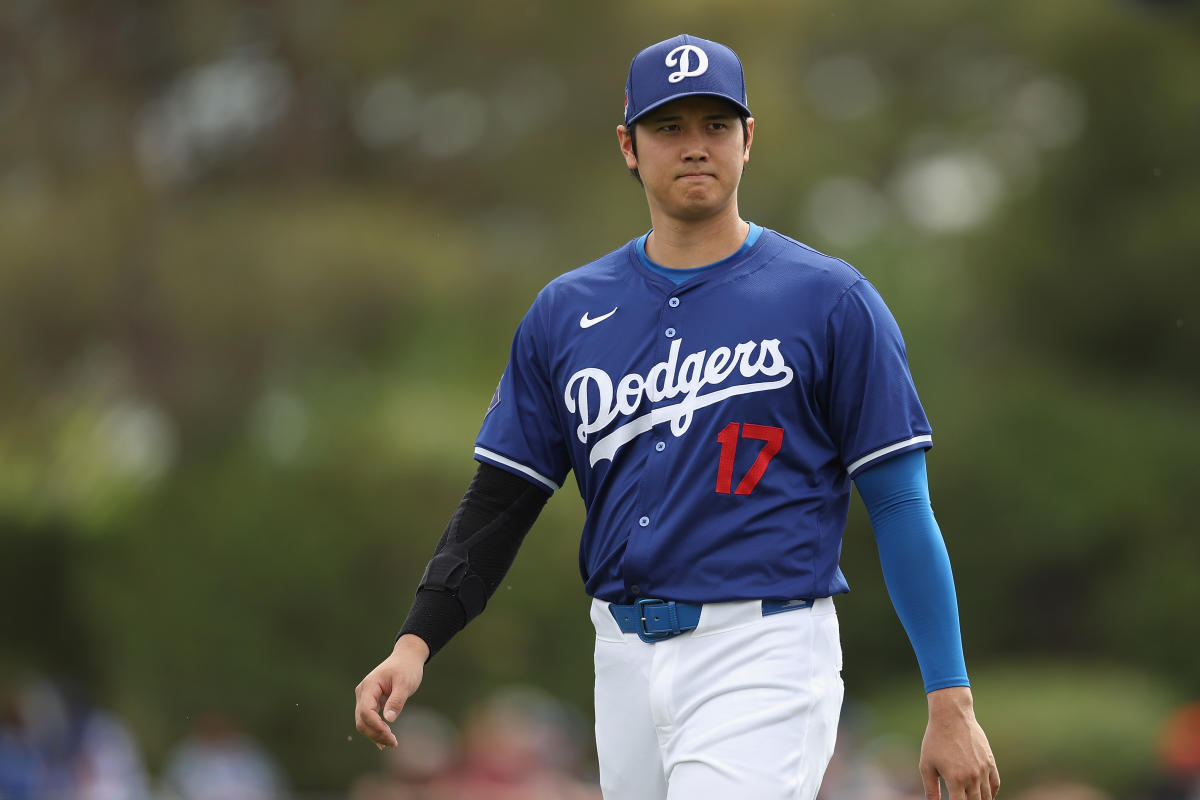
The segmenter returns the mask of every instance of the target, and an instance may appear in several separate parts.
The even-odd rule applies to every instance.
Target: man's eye
[[[721,122],[710,122],[710,127],[716,130],[724,130],[729,126],[725,123]]]

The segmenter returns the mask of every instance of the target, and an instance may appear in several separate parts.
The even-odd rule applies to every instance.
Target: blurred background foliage
[[[130,719],[152,765],[204,710],[234,714],[268,743],[302,790],[332,790],[375,761],[375,750],[353,733],[351,689],[388,650],[433,545],[472,472],[471,445],[518,319],[543,283],[646,230],[645,202],[615,149],[626,65],[640,47],[682,31],[727,41],[743,55],[759,128],[741,196],[742,215],[850,260],[880,288],[905,330],[913,369],[937,435],[929,463],[934,501],[954,562],[979,711],[1010,785],[1064,768],[1120,791],[1153,768],[1155,727],[1172,704],[1200,695],[1196,499],[1200,259],[1200,18],[1192,4],[1109,0],[712,2],[494,3],[11,0],[0,15],[0,670],[67,676]],[[421,698],[452,713],[512,680],[538,683],[589,715],[592,641],[575,558],[582,506],[570,487],[553,499],[486,615],[431,664]],[[918,672],[884,590],[865,513],[854,509],[842,563],[856,591],[841,601],[848,695],[884,730],[920,737],[924,714]]]

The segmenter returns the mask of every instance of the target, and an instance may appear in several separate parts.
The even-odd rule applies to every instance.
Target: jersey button
[[[660,441],[655,444],[655,450],[658,452],[662,452],[666,448],[665,442]]]
[[[638,521],[639,526],[643,527],[647,527],[650,521],[648,516],[642,516]]]
[[[668,327],[665,331],[666,338],[672,338],[676,335],[676,330],[672,327]]]
[[[679,297],[671,297],[668,301],[668,305],[673,308],[678,307],[680,303]]]
[[[630,586],[630,591],[633,595],[637,596],[641,594],[640,586],[636,584]]]

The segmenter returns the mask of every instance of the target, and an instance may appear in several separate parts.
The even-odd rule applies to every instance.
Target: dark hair
[[[630,137],[633,155],[637,158],[636,133],[636,127],[638,123],[634,122],[627,130]],[[739,118],[743,132],[743,148],[748,137],[747,115],[739,114]],[[637,181],[640,185],[644,185],[640,177],[638,168],[630,168],[630,173]]]

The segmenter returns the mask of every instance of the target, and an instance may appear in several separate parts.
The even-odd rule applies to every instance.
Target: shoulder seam
[[[831,307],[826,320],[826,327],[828,328],[832,315],[840,305],[851,290],[861,282],[867,282],[865,277],[858,273],[857,277],[844,287],[840,292]]]

